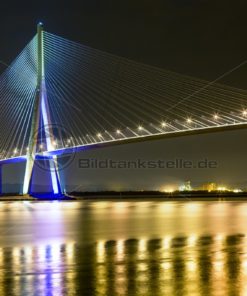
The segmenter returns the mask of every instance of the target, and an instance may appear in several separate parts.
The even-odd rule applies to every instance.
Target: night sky
[[[38,21],[43,21],[47,31],[54,33],[90,46],[139,61],[198,77],[205,78],[210,80],[230,69],[246,59],[247,44],[246,37],[246,13],[247,5],[246,1],[173,0],[169,1],[165,0],[139,1],[135,0],[119,1],[98,1],[94,0],[80,1],[56,1],[11,1],[11,5],[5,0],[1,6],[1,16],[0,20],[1,28],[1,39],[0,56],[3,61],[10,62],[34,35]],[[245,69],[241,69],[224,80],[228,83],[244,88],[246,79]]]
[[[1,4],[0,17],[1,33],[0,60],[8,64],[35,34],[36,24],[40,21],[44,22],[46,30],[92,47],[169,70],[209,80],[213,80],[224,73],[247,59],[247,40],[246,36],[247,22],[246,14],[247,8],[247,1],[183,0],[138,1],[133,0],[119,1],[104,1],[89,0],[85,1],[17,1],[5,2]],[[207,170],[193,170],[187,171],[181,170],[165,171],[138,171],[110,172],[94,171],[87,172],[78,170],[78,158],[85,158],[81,153],[64,173],[68,184],[75,186],[81,184],[83,188],[98,188],[103,189],[130,188],[156,189],[167,183],[171,183],[175,180],[182,182],[189,179],[196,184],[211,181],[239,184],[247,187],[247,162],[246,147],[247,131],[237,131],[211,135],[193,136],[167,140],[104,149],[90,152],[86,157],[98,157],[133,158],[170,158],[183,157],[189,159],[211,158],[219,161],[219,167],[213,171]],[[239,88],[246,89],[246,81],[247,67],[246,65],[224,78],[221,82]],[[0,71],[4,71],[4,66],[0,64]],[[13,176],[13,184],[19,178]]]

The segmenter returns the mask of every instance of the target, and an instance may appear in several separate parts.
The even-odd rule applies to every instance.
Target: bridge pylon
[[[54,137],[52,128],[50,115],[47,97],[45,77],[44,54],[44,46],[43,37],[44,33],[43,24],[39,23],[37,26],[37,57],[38,61],[37,66],[37,82],[35,98],[32,117],[31,127],[28,146],[27,151],[27,157],[25,171],[22,194],[27,195],[40,196],[39,194],[32,191],[32,183],[34,171],[38,141],[39,131],[43,128],[45,135],[44,139],[45,143],[44,144],[47,151],[50,151],[54,149]],[[62,196],[59,173],[58,170],[57,157],[52,155],[49,159],[45,159],[49,164],[49,169],[45,171],[49,174],[50,182],[52,186],[52,192],[42,192],[40,195],[45,197],[46,194],[50,196],[58,197]]]

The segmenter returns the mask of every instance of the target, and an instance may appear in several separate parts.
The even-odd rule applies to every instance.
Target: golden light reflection
[[[171,236],[166,236],[166,237],[162,239],[162,246],[164,249],[168,249],[169,248],[171,243],[171,238],[172,240]]]
[[[66,256],[68,264],[72,264],[74,262],[75,256],[75,243],[73,242],[66,244]]]
[[[104,262],[105,258],[105,242],[103,241],[99,241],[97,244],[97,262],[101,263]]]
[[[198,213],[199,209],[200,210],[202,206],[202,204],[198,202],[190,202],[192,201],[185,203],[184,205],[184,209],[189,212],[192,213]]]
[[[108,295],[107,294],[107,284],[106,277],[107,279],[106,270],[106,266],[101,264],[96,266],[96,287],[97,295],[102,296]]]
[[[185,289],[187,293],[187,295],[195,295],[197,294],[199,289],[200,289],[200,283],[198,271],[198,262],[197,258],[191,258],[191,260],[186,260],[185,265],[185,273],[187,277],[187,280],[185,284]]]
[[[3,261],[3,248],[0,247],[0,265],[2,265]]]
[[[3,294],[2,291],[3,284],[4,278],[4,269],[2,268],[4,263],[4,252],[3,248],[0,248],[0,295]]]
[[[127,212],[128,210],[129,203],[128,202],[124,202],[122,201],[120,202],[115,202],[113,206],[114,212],[116,213],[123,214]]]
[[[138,259],[141,260],[145,260],[147,256],[147,241],[148,243],[147,239],[143,238],[139,240],[138,243]]]
[[[215,236],[214,241],[215,243],[214,248],[214,252],[212,258],[212,276],[214,280],[212,284],[212,290],[217,294],[221,293],[221,291],[226,291],[227,289],[227,276],[225,264],[226,259],[226,255],[223,249],[223,242],[225,241],[225,237],[223,234],[219,234]]]
[[[223,234],[218,234],[217,235],[216,234],[214,238],[215,242],[219,245],[222,245],[225,239],[225,235]]]
[[[247,258],[245,259],[244,259],[242,263],[242,267],[243,273],[247,275]]]
[[[20,254],[21,256],[20,249],[19,247],[14,247],[12,251],[12,255],[15,267],[19,267],[20,259]]]
[[[142,253],[146,251],[147,245],[147,240],[145,239],[140,239],[138,245],[138,251]]]
[[[138,270],[142,272],[143,271],[147,271],[147,264],[143,262],[141,262],[138,267]]]
[[[237,295],[242,295],[247,288],[247,254],[244,250],[244,244],[247,238],[240,235],[229,235],[222,233],[215,235],[202,235],[192,233],[188,236],[177,236],[167,235],[161,238],[155,238],[149,239],[145,237],[138,239],[99,240],[95,243],[79,246],[74,241],[63,244],[55,241],[48,244],[41,244],[37,246],[16,246],[12,248],[0,248],[0,283],[11,281],[12,288],[19,294],[29,289],[32,295],[62,295],[71,291],[80,291],[81,295],[89,289],[94,289],[95,293],[100,296],[111,295],[153,295],[172,295],[176,292],[180,295],[197,295],[199,290],[204,295],[229,295],[236,290]],[[11,265],[11,273],[2,267]]]
[[[161,266],[164,270],[168,270],[172,268],[172,263],[170,262],[165,262],[161,264]]]
[[[175,209],[175,204],[171,202],[161,202],[163,203],[159,203],[158,209],[163,213],[164,213],[168,214],[173,212]]]
[[[125,265],[121,265],[117,264],[115,268],[115,291],[116,295],[126,295],[127,285],[126,285],[127,280],[126,275],[126,269]]]
[[[118,240],[116,243],[116,256],[118,261],[120,261],[124,259],[124,240]]]
[[[76,271],[74,270],[75,271],[67,272],[65,274],[66,285],[67,291],[75,291],[76,283]],[[62,277],[61,287],[63,287],[63,280],[64,280]],[[62,295],[64,294],[62,293],[61,293]]]
[[[198,236],[194,234],[192,235],[190,235],[187,239],[187,246],[190,247],[195,247],[196,243],[198,239]]]
[[[197,268],[197,264],[196,261],[188,261],[186,265],[188,271],[193,273],[191,274],[195,276],[194,272],[195,272]]]
[[[108,208],[112,206],[112,203],[109,201],[97,201],[99,202],[90,203],[90,207],[91,206],[97,209],[104,209]]]

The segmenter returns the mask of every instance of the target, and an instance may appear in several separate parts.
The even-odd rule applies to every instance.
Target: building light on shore
[[[217,184],[213,182],[204,184],[203,183],[202,190],[205,190],[209,192],[214,191],[218,190],[217,189]]]
[[[160,189],[162,190],[159,191],[166,193],[172,193],[176,191],[175,187],[171,186],[166,186]]]
[[[242,190],[237,188],[235,189],[233,189],[234,194],[235,193],[239,193],[243,191]]]
[[[229,189],[227,187],[223,186],[219,186],[218,188],[217,186],[217,191],[228,191]]]
[[[192,182],[188,181],[183,184],[179,186],[179,191],[192,191],[191,183]]]

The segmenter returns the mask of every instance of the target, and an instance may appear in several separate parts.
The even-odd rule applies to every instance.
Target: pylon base
[[[30,194],[30,196],[37,199],[38,200],[62,200],[60,201],[65,200],[75,200],[75,198],[67,195],[65,194],[60,194],[62,193],[57,194],[51,193],[34,193]]]

